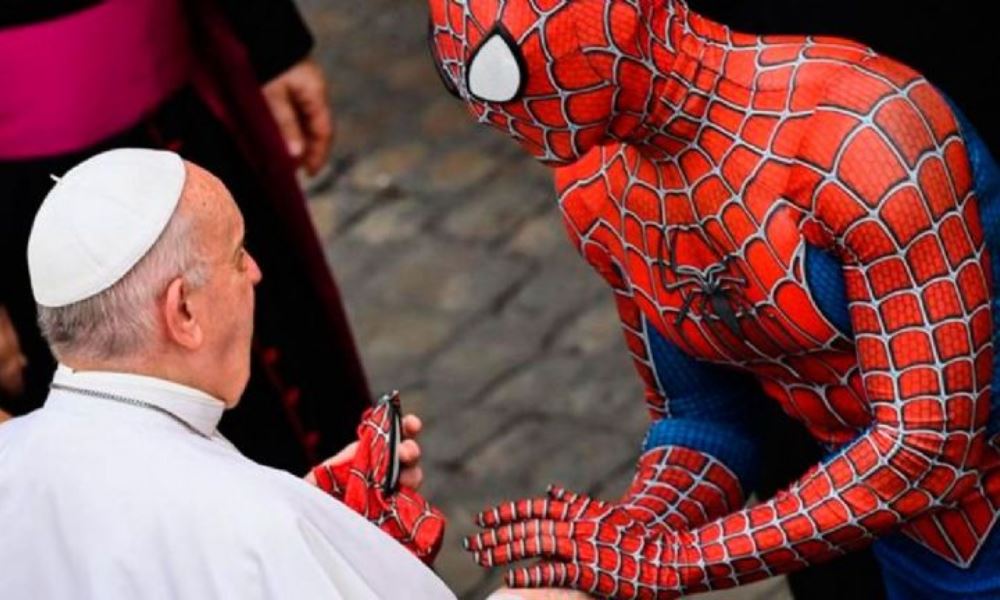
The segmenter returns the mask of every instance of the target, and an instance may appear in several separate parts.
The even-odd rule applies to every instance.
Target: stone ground
[[[476,566],[460,546],[461,537],[474,531],[471,520],[476,511],[497,501],[538,494],[552,481],[601,497],[617,498],[628,484],[647,422],[640,385],[627,356],[608,291],[567,243],[553,199],[550,174],[502,135],[474,124],[459,102],[443,91],[426,51],[426,0],[367,0],[351,2],[300,0],[300,5],[318,41],[317,55],[328,73],[339,128],[331,173],[311,183],[311,209],[344,298],[374,391],[401,389],[404,406],[424,418],[425,493],[448,514],[450,528],[435,568],[460,598],[481,598],[497,587],[501,571],[490,573]],[[730,599],[791,598],[783,581],[775,580],[716,596]]]

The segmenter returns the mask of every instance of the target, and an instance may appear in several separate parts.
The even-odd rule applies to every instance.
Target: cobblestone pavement
[[[448,534],[436,569],[461,598],[480,598],[497,587],[501,573],[480,570],[460,548],[460,538],[472,531],[471,515],[491,503],[541,492],[552,481],[606,498],[619,496],[628,484],[647,422],[640,385],[627,356],[609,292],[569,246],[556,210],[549,173],[503,136],[476,125],[439,83],[427,54],[425,0],[299,1],[318,41],[317,54],[328,74],[339,127],[332,173],[312,186],[311,208],[342,292],[374,390],[401,389],[404,407],[424,417],[425,493],[449,516]],[[719,596],[725,598],[788,598],[780,579]]]

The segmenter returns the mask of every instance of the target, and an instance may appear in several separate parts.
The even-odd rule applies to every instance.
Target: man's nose
[[[249,261],[250,277],[253,284],[255,285],[261,281],[262,277],[262,272],[258,264],[254,258],[248,253],[247,257]]]

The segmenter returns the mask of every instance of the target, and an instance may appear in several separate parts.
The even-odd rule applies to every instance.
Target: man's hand
[[[397,540],[422,560],[431,563],[441,546],[445,524],[445,517],[414,490],[422,481],[422,471],[419,466],[420,448],[414,439],[421,427],[420,420],[410,414],[401,420],[400,442],[396,453],[399,458],[401,470],[397,489],[383,489],[393,460],[392,447],[393,430],[398,400],[380,401],[377,406],[366,411],[358,428],[358,441],[313,470],[307,479],[357,512]]]
[[[422,429],[422,422],[417,416],[410,414],[403,417],[402,421],[403,431],[403,440],[399,447],[398,453],[401,466],[399,484],[417,491],[422,484],[423,478],[422,469],[419,465],[421,450],[416,439]],[[354,459],[360,442],[355,441],[348,445],[334,456],[321,463],[318,467],[328,467],[333,468],[350,463]],[[317,486],[315,469],[305,476],[306,481]]]
[[[315,175],[327,162],[333,137],[333,123],[327,95],[326,81],[319,65],[312,59],[304,59],[265,84],[262,89],[263,94],[284,138],[290,155],[301,165],[305,167],[308,174]]]
[[[543,563],[508,571],[506,581],[509,586],[519,588],[569,587],[603,597],[627,599],[649,595],[664,599],[680,594],[678,567],[693,560],[682,541],[687,541],[689,530],[712,518],[730,513],[744,504],[739,481],[722,463],[706,455],[681,447],[652,448],[640,457],[632,485],[620,501],[602,501],[553,486],[545,497],[505,503],[479,514],[477,523],[484,531],[465,540],[466,547],[481,566],[493,567],[527,559],[543,558]]]
[[[680,596],[678,573],[683,550],[679,538],[690,536],[686,531],[672,532],[663,527],[651,529],[631,515],[629,510],[618,504],[597,500],[552,486],[547,496],[499,505],[478,515],[477,522],[485,531],[465,539],[466,549],[474,553],[477,562],[484,567],[500,566],[527,559],[543,559],[532,566],[516,568],[507,572],[504,583],[513,588],[550,588],[567,587],[614,600],[632,600],[636,598],[674,598]]]
[[[23,369],[27,365],[27,361],[20,349],[19,340],[6,308],[0,305],[0,395],[17,396],[23,392]],[[0,411],[0,421],[4,420],[2,411]]]

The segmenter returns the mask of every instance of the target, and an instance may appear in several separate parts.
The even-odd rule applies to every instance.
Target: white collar
[[[166,412],[206,437],[213,437],[226,405],[220,400],[198,389],[155,377],[129,373],[102,371],[76,371],[65,365],[59,364],[52,381],[71,393],[76,389],[118,396],[152,405]]]

